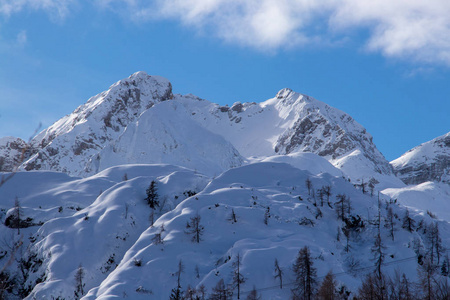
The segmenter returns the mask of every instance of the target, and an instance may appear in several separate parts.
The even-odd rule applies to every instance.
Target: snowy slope
[[[97,288],[91,289],[85,299],[106,299],[119,298],[146,299],[150,296],[156,299],[167,299],[172,289],[177,286],[177,267],[180,259],[185,267],[181,277],[181,286],[183,290],[189,286],[198,288],[204,284],[208,294],[221,278],[227,285],[231,283],[233,264],[238,254],[242,257],[241,272],[247,280],[240,289],[245,297],[254,285],[260,292],[263,299],[286,299],[290,297],[294,277],[291,267],[300,248],[306,245],[310,248],[319,279],[330,270],[340,275],[337,280],[355,292],[360,283],[360,280],[367,271],[372,272],[373,261],[371,251],[376,228],[370,223],[377,214],[377,198],[364,195],[345,180],[328,174],[314,175],[283,163],[256,163],[227,171],[214,180],[200,193],[182,202],[172,211],[165,214],[151,227],[147,229],[125,255],[119,265]],[[344,225],[336,216],[336,212],[327,205],[315,205],[304,184],[306,178],[310,178],[315,188],[330,185],[334,195],[344,193],[352,198],[353,214],[361,216],[365,225],[359,233],[353,232],[350,238],[350,252],[345,251],[345,239],[343,235],[337,240],[338,229]],[[386,247],[386,263],[390,265],[382,268],[386,273],[393,274],[395,269],[405,272],[411,279],[415,279],[416,268],[415,255],[411,245],[414,238],[425,239],[419,231],[411,233],[401,228],[397,219],[395,242],[390,238],[386,229],[382,228],[382,237]],[[200,216],[204,231],[200,243],[194,243],[186,232],[186,225],[196,214]],[[284,288],[280,289],[273,270],[276,258],[284,271]],[[445,237],[445,243],[449,242],[449,227],[447,223],[441,223],[441,231]],[[163,244],[154,243],[154,238],[164,224]],[[395,204],[389,204],[398,216],[405,214],[405,209]],[[270,217],[266,226],[264,216],[270,206]],[[412,211],[410,215],[418,221],[423,217]],[[382,214],[384,219],[386,212],[383,203]],[[424,216],[425,221],[432,223],[431,218]],[[232,210],[236,215],[236,223],[232,218]]]
[[[128,165],[111,168],[86,179],[75,179],[61,173],[49,172],[21,172],[4,186],[7,195],[11,195],[18,182],[23,183],[27,178],[35,178],[36,185],[18,195],[22,202],[23,211],[26,217],[31,216],[34,220],[46,224],[29,228],[23,231],[32,237],[33,243],[27,242],[22,250],[26,257],[37,257],[36,261],[41,261],[28,276],[27,285],[34,287],[39,280],[45,280],[34,288],[31,298],[48,299],[52,296],[56,297],[60,295],[69,300],[73,295],[73,272],[81,263],[88,274],[86,289],[97,286],[120,261],[123,255],[133,244],[142,232],[150,226],[149,216],[151,210],[145,202],[145,191],[152,180],[157,180],[161,204],[154,214],[155,221],[159,215],[172,208],[188,196],[187,192],[194,192],[203,190],[209,179],[193,171],[170,165]],[[8,236],[7,227],[2,227],[4,231],[2,236]],[[14,198],[5,207],[11,207]],[[127,181],[123,178],[127,174]]]
[[[450,186],[444,183],[430,182],[426,182],[416,185],[412,185],[402,188],[390,188],[382,191],[382,193],[387,195],[393,199],[397,199],[401,204],[414,210],[423,212],[430,211],[438,218],[450,222]]]
[[[450,131],[449,133],[422,144],[410,150],[397,159],[391,162],[398,177],[408,184],[418,184],[430,181],[441,182],[450,184]]]
[[[99,154],[92,159],[86,170],[94,174],[101,170],[118,164],[141,163],[163,163],[179,165],[213,176],[218,175],[225,170],[242,165],[245,160],[232,145],[222,137],[201,126],[190,118],[190,114],[181,102],[191,102],[193,107],[199,100],[181,99],[176,99],[160,103],[145,112],[140,116],[138,121],[129,125],[121,136],[110,146],[105,147]]]
[[[263,299],[285,299],[289,297],[294,277],[291,266],[300,248],[306,245],[310,247],[319,279],[331,269],[338,274],[338,281],[352,291],[356,291],[364,274],[373,268],[371,249],[376,228],[373,224],[378,209],[377,198],[361,192],[341,176],[341,172],[323,158],[311,153],[301,153],[267,158],[265,162],[257,162],[227,171],[208,184],[209,179],[193,171],[171,165],[128,165],[112,167],[87,178],[75,178],[63,173],[41,171],[19,172],[9,181],[0,187],[2,220],[13,213],[12,209],[16,195],[21,202],[24,217],[31,217],[36,224],[17,233],[16,229],[0,226],[0,235],[4,240],[23,243],[18,261],[8,267],[8,271],[20,281],[22,276],[18,269],[20,256],[30,263],[25,284],[32,290],[27,299],[46,299],[60,296],[70,300],[74,294],[74,276],[80,263],[85,271],[85,292],[90,290],[86,299],[108,299],[112,297],[138,299],[147,299],[149,290],[155,299],[166,299],[176,284],[175,272],[180,258],[185,266],[181,279],[181,287],[205,285],[208,294],[221,278],[230,283],[233,263],[238,253],[242,258],[242,271],[247,280],[241,290],[244,294],[253,288],[270,288],[262,292]],[[389,275],[397,269],[408,274],[409,279],[415,279],[417,266],[412,244],[413,239],[419,240],[427,247],[427,236],[421,231],[411,233],[401,228],[400,218],[406,213],[401,201],[389,204],[382,198],[382,221],[384,226],[387,208],[391,207],[398,217],[395,221],[395,242],[389,235],[389,230],[382,225],[382,235],[386,250],[386,266],[382,269]],[[345,193],[351,200],[351,214],[362,218],[364,226],[350,235],[350,252],[345,251],[346,238],[340,229],[346,225],[337,218],[336,211],[328,206],[325,195],[322,207],[319,190],[324,186],[331,186],[330,204],[335,207],[336,195]],[[145,202],[145,191],[150,181],[156,179],[162,207],[154,212],[155,226],[150,226],[150,209]],[[186,223],[198,213],[205,230],[200,244],[193,243],[186,233]],[[416,223],[423,219],[427,225],[437,221],[426,214],[424,208],[405,203]],[[273,262],[276,257],[284,271],[284,287],[281,291],[273,275]],[[447,222],[439,221],[440,231],[445,245],[450,245],[450,228]],[[153,239],[164,223],[163,245],[156,245]],[[313,184],[312,191],[308,192],[304,181],[309,178]],[[267,226],[263,218],[269,206],[270,215]],[[9,254],[0,258],[2,266],[9,259]],[[230,220],[234,209],[237,221]],[[199,270],[198,279],[195,270],[197,265]]]

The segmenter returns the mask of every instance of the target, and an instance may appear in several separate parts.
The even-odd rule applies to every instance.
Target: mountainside
[[[391,163],[398,177],[407,184],[419,184],[428,181],[441,182],[450,184],[450,131],[449,133],[422,144],[410,150],[397,159],[392,161]]]
[[[109,90],[90,99],[71,114],[58,121],[32,140],[31,146],[35,153],[21,166],[26,170],[55,170],[78,176],[88,176],[116,164],[129,163],[170,163],[198,170],[208,175],[217,175],[224,171],[258,157],[308,152],[318,154],[343,171],[343,175],[357,184],[370,184],[378,189],[403,186],[394,175],[391,167],[373,143],[371,135],[349,115],[322,102],[288,89],[283,89],[273,98],[261,103],[234,103],[231,107],[218,105],[191,95],[173,95],[170,82],[158,76],[150,76],[143,72],[139,72],[113,85]]]
[[[160,103],[143,113],[136,122],[129,124],[120,137],[112,144],[101,150],[89,163],[86,169],[87,173],[95,174],[100,170],[119,164],[142,163],[165,163],[183,166],[211,176],[221,174],[224,170],[243,165],[244,159],[234,147],[222,137],[201,126],[190,117],[190,113],[183,104],[183,103],[191,100],[175,96],[173,100]],[[199,100],[194,100],[191,105],[195,105]]]
[[[172,98],[172,88],[170,82],[160,76],[150,76],[143,72],[138,72],[126,79],[122,80],[111,86],[109,90],[90,98],[87,103],[77,108],[74,112],[58,121],[35,137],[31,142],[31,147],[39,150],[22,165],[25,170],[49,170],[62,171],[74,175],[78,175],[83,173],[90,158],[112,141],[118,138],[128,124],[137,119],[141,113],[155,104]]]

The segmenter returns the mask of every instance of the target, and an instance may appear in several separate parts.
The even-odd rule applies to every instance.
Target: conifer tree
[[[13,211],[14,216],[13,220],[14,224],[14,227],[17,228],[17,232],[19,236],[20,234],[20,229],[22,220],[21,219],[23,215],[23,213],[21,205],[19,200],[17,196],[15,199],[14,206],[14,213]]]
[[[293,270],[296,278],[295,282],[295,286],[292,290],[293,296],[295,299],[299,299],[310,300],[313,298],[316,284],[316,270],[313,266],[313,264],[309,248],[306,246],[300,250],[295,262],[293,266]]]
[[[150,208],[154,209],[157,207],[159,207],[159,196],[157,192],[157,182],[154,180],[152,180],[149,186],[146,191],[146,199],[147,203],[150,207]]]
[[[84,295],[84,291],[85,283],[83,282],[85,274],[84,268],[83,268],[81,264],[80,264],[76,272],[74,277],[75,281],[75,288],[74,295],[75,299],[79,299]]]
[[[269,205],[266,209],[264,216],[264,224],[267,225],[268,225],[268,221],[270,217],[270,208]]]
[[[311,195],[311,191],[313,188],[312,182],[311,182],[310,178],[307,178],[305,182],[306,186],[308,190],[308,194],[309,196]]]
[[[317,297],[318,300],[332,300],[337,299],[336,294],[336,289],[337,285],[334,274],[333,274],[331,270],[330,270],[325,277],[320,286],[318,290]]]

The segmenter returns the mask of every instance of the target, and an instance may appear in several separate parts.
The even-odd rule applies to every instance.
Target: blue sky
[[[274,96],[278,90],[287,87],[325,102],[350,114],[374,136],[375,143],[389,161],[413,147],[450,131],[450,3],[446,0],[430,0],[425,4],[419,0],[375,0],[370,2],[354,0],[259,0],[164,0],[143,1],[139,0],[0,0],[0,136],[12,135],[27,139],[40,124],[45,128],[115,82],[139,70],[169,78],[176,93],[191,93],[219,104],[231,104],[236,101],[263,101]]]

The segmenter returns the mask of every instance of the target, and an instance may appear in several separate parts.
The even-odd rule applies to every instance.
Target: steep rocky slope
[[[428,181],[441,182],[450,184],[450,131],[449,133],[422,144],[410,150],[397,159],[391,162],[398,177],[402,179],[407,184],[419,184]]]

